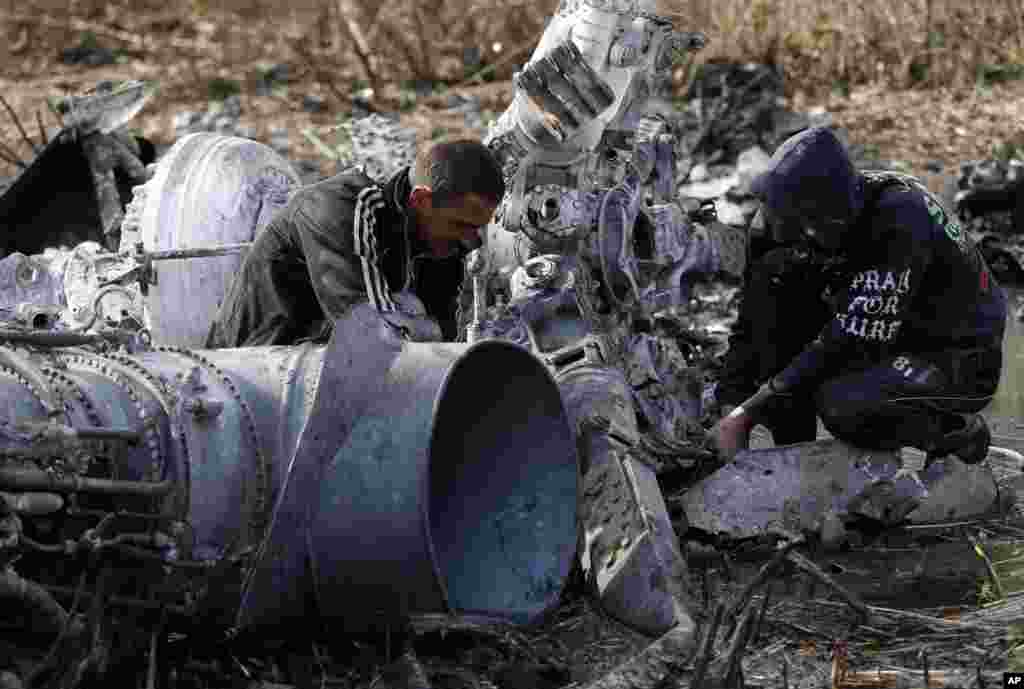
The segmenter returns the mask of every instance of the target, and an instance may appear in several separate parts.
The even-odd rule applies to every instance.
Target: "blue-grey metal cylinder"
[[[354,631],[421,613],[479,615],[511,622],[529,622],[556,604],[576,552],[578,470],[575,444],[558,388],[544,366],[526,350],[505,341],[487,340],[474,344],[407,343],[390,334],[377,315],[356,307],[354,317],[338,322],[330,344],[219,350],[194,350],[164,347],[133,355],[56,348],[43,357],[6,350],[0,373],[0,490],[47,489],[45,466],[61,448],[38,451],[38,436],[14,430],[28,426],[69,442],[77,436],[110,438],[87,452],[109,455],[108,474],[89,469],[94,484],[54,481],[52,490],[65,493],[99,487],[114,509],[153,510],[190,524],[167,557],[218,563],[248,550],[257,554],[243,568],[227,567],[205,583],[208,620],[278,634],[282,624],[304,616],[312,599],[329,628]],[[72,473],[78,466],[70,462],[59,471]]]
[[[318,509],[311,523],[311,550],[321,611],[328,617],[441,613],[490,616],[525,623],[557,601],[575,552],[577,472],[574,445],[555,384],[537,359],[513,344],[487,339],[475,345],[409,345],[388,370],[372,402],[324,467],[318,491],[311,498]]]
[[[182,137],[161,159],[151,180],[136,195],[139,208],[136,232],[123,232],[121,250],[133,250],[132,242],[140,241],[146,251],[153,252],[225,245],[253,241],[277,211],[284,207],[290,193],[301,185],[297,174],[288,162],[264,144],[244,138],[201,132]],[[213,257],[166,260],[154,264],[156,277],[146,301],[149,325],[155,341],[180,346],[201,347],[220,304],[243,261],[240,253]]]
[[[247,582],[236,626],[242,629],[256,629],[302,618],[314,598],[321,615],[341,629],[357,630],[423,613],[478,615],[516,622],[530,621],[555,605],[575,555],[578,469],[575,443],[556,384],[542,364],[526,350],[505,341],[487,340],[474,344],[406,343],[382,331],[378,316],[358,307],[337,325],[325,355],[315,402],[284,480],[264,546]]]

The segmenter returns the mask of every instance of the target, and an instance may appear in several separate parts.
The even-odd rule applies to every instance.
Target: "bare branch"
[[[23,169],[27,168],[27,164],[11,149],[1,142],[0,143],[0,156],[6,161]]]
[[[47,146],[49,142],[44,125],[43,124],[41,114],[38,108],[35,112],[35,116],[37,125],[42,142],[43,146]]]
[[[371,51],[369,43],[360,27],[347,11],[344,0],[341,0],[337,5],[341,26],[353,43],[353,48],[362,68],[366,79],[375,92],[379,92],[379,79],[372,66],[370,55]]]
[[[27,25],[23,25],[16,40],[9,45],[9,50],[12,55],[16,55],[25,51],[29,44],[29,33]]]
[[[297,55],[306,62],[313,71],[315,78],[326,86],[338,100],[340,104],[344,104],[348,102],[347,98],[337,87],[329,74],[326,70],[322,70],[316,63],[315,58],[311,55],[303,44],[301,39],[297,39],[290,42]]]
[[[770,561],[763,565],[754,579],[750,581],[737,598],[729,614],[729,618],[735,618],[743,608],[745,608],[750,597],[756,589],[763,585],[768,580],[775,570],[787,557],[792,549],[807,542],[803,536],[793,535],[789,540],[777,546],[777,549]]]
[[[27,165],[19,159],[7,156],[9,155],[3,151],[8,150],[4,147],[0,149],[0,160],[3,160],[8,163],[16,166],[22,169],[26,169]]]
[[[434,67],[429,44],[429,38],[427,35],[427,29],[422,10],[418,3],[413,3],[412,12],[415,25],[415,31],[418,39],[419,57],[415,69],[419,78],[429,80],[435,77]]]
[[[699,687],[704,679],[714,646],[715,638],[724,613],[724,603],[719,603],[716,607],[705,631],[697,657],[694,664],[694,672],[692,678],[691,685],[695,687]]]
[[[862,618],[862,622],[866,623],[870,616],[869,608],[857,595],[842,586],[813,562],[799,553],[791,552],[787,555],[796,566],[839,594]]]
[[[16,113],[6,100],[0,95],[0,102],[6,109],[25,143],[32,149],[34,153],[38,152],[38,149],[35,143],[29,138]]]

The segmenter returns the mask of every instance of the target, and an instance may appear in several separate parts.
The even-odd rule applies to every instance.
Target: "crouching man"
[[[858,447],[883,450],[915,447],[935,457],[953,454],[969,464],[986,458],[991,435],[979,412],[994,396],[1000,375],[1007,303],[980,253],[956,219],[916,178],[893,172],[857,172],[841,142],[829,128],[813,128],[791,137],[774,153],[769,169],[754,181],[753,190],[761,202],[760,216],[773,240],[749,268],[740,314],[716,394],[726,413],[711,434],[720,454],[727,458],[748,447],[750,430],[760,422],[771,430],[777,445],[814,440],[817,415],[834,436]]]
[[[464,274],[463,257],[481,244],[479,230],[489,222],[505,191],[500,166],[486,147],[473,140],[439,141],[422,150],[412,166],[403,168],[383,183],[371,179],[358,169],[351,169],[299,190],[256,239],[220,308],[205,344],[209,349],[292,344],[305,339],[326,339],[333,321],[343,316],[353,304],[368,301],[387,321],[413,340],[456,339],[456,300]],[[410,313],[408,305],[419,301],[427,313]],[[417,300],[401,299],[410,292]]]

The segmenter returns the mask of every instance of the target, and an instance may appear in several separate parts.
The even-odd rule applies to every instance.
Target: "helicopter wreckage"
[[[723,272],[739,278],[745,265],[745,231],[716,221],[713,206],[685,209],[677,197],[678,133],[656,94],[680,54],[703,46],[703,36],[679,31],[647,1],[563,1],[516,81],[514,99],[485,139],[503,164],[509,190],[479,250],[468,258],[465,343],[407,342],[361,306],[336,325],[330,343],[230,350],[199,348],[246,248],[301,182],[289,163],[268,147],[252,140],[207,133],[186,135],[155,163],[117,131],[146,101],[142,83],[104,89],[69,110],[74,116],[0,198],[7,254],[0,262],[0,400],[1,592],[30,633],[11,642],[25,653],[7,671],[28,687],[55,680],[68,687],[143,657],[142,675],[155,673],[158,638],[168,620],[188,620],[193,634],[271,637],[313,615],[328,630],[357,632],[429,617],[532,624],[556,606],[574,563],[579,563],[590,591],[609,615],[657,640],[648,653],[694,657],[702,613],[692,591],[680,538],[754,539],[775,533],[813,533],[836,541],[861,517],[889,525],[979,519],[1001,511],[1007,500],[989,470],[948,458],[912,471],[897,452],[878,457],[834,440],[744,452],[724,467],[704,447],[705,368],[681,311],[694,281]],[[73,227],[60,215],[63,203],[45,203],[47,170],[73,158],[90,184],[81,199],[96,211]],[[658,474],[682,469],[692,477],[680,518],[670,518]],[[486,409],[467,424],[457,411]]]

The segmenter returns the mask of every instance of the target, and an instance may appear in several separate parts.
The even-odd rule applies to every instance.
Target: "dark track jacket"
[[[354,168],[299,190],[257,238],[226,295],[206,342],[206,347],[219,348],[293,344],[302,339],[323,337],[334,320],[344,315],[353,304],[367,301],[383,314],[396,311],[392,293],[411,290],[424,304],[429,315],[438,321],[445,339],[455,339],[455,302],[462,281],[465,247],[460,246],[452,255],[442,259],[433,258],[416,235],[405,205],[411,188],[406,167],[381,185]]]
[[[785,216],[792,210],[784,205],[794,200],[793,181],[801,176],[816,176],[817,187],[812,190],[821,205],[851,215],[843,246],[845,285],[841,285],[834,301],[834,310],[817,337],[774,377],[778,388],[814,387],[844,368],[871,365],[891,355],[1001,346],[1007,308],[1005,296],[991,275],[980,252],[953,214],[916,178],[892,172],[829,171],[836,159],[847,160],[833,134],[810,129],[799,145],[778,151],[764,181],[767,191],[765,204],[774,204],[773,214]],[[741,349],[729,355],[734,371],[724,373],[735,389],[737,374],[756,353],[755,337],[772,337],[770,333],[747,333],[745,339],[732,338],[729,346]]]

